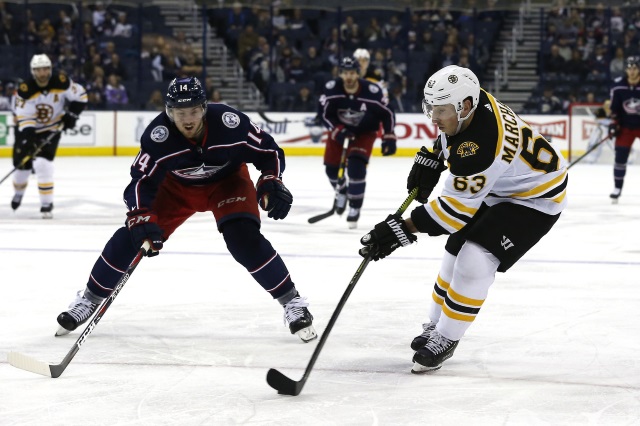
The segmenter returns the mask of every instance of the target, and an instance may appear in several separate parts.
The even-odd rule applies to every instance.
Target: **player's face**
[[[36,68],[32,69],[34,78],[39,86],[46,86],[51,78],[51,74],[52,72],[50,67],[45,67],[41,68]]]
[[[360,73],[363,77],[365,75],[369,65],[369,59],[362,57],[364,58],[357,58],[358,61],[360,65]]]
[[[437,126],[440,130],[442,132],[449,136],[453,136],[456,132],[458,127],[458,117],[455,108],[451,103],[446,105],[442,105],[430,106],[425,112],[433,124]]]
[[[179,131],[188,139],[194,139],[199,136],[204,127],[203,114],[203,108],[199,106],[189,108],[173,108],[172,114],[174,122]]]
[[[358,72],[355,70],[343,70],[340,75],[344,83],[345,89],[349,90],[353,90],[357,88],[357,83],[359,76]]]
[[[637,65],[631,65],[626,68],[627,75],[630,80],[637,80],[640,76],[640,70]]]

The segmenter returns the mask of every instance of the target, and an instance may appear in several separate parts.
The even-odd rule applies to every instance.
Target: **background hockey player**
[[[613,83],[610,94],[611,106],[610,104],[612,122],[610,126],[610,136],[615,138],[614,183],[614,188],[609,197],[616,203],[620,196],[623,186],[629,157],[634,140],[640,136],[640,85],[640,56],[629,56],[626,61],[626,76],[617,78]]]
[[[424,88],[423,111],[441,131],[433,152],[423,147],[417,154],[407,181],[407,189],[419,188],[417,200],[425,204],[414,209],[405,221],[397,214],[389,216],[361,239],[361,255],[371,254],[373,260],[383,259],[399,247],[411,244],[417,240],[416,231],[432,236],[450,234],[445,247],[445,253],[428,308],[429,321],[423,325],[423,333],[412,341],[411,348],[415,351],[413,373],[419,373],[437,369],[449,358],[484,303],[496,272],[505,272],[512,266],[552,228],[566,204],[567,164],[560,152],[508,107],[480,88],[477,77],[468,69],[451,64],[430,76]],[[443,158],[448,162],[450,171],[440,196],[428,203],[428,198],[446,167]]]
[[[386,156],[396,154],[395,117],[393,110],[389,107],[380,87],[359,77],[359,64],[354,58],[344,57],[340,65],[340,78],[327,82],[319,102],[320,116],[323,123],[329,130],[329,137],[326,144],[324,156],[325,172],[332,186],[337,185],[342,151],[346,145],[347,152],[346,173],[347,179],[341,184],[335,200],[337,214],[345,212],[347,199],[350,207],[347,218],[350,228],[356,228],[365,194],[367,167],[380,124],[383,128],[382,143],[382,155]]]
[[[52,218],[54,181],[54,160],[60,138],[60,130],[73,129],[80,114],[85,108],[87,101],[86,89],[63,74],[53,74],[51,61],[46,54],[36,54],[31,60],[30,65],[32,77],[19,85],[15,98],[14,113],[16,117],[16,139],[13,149],[13,164],[17,169],[13,176],[13,183],[15,192],[10,205],[14,211],[20,206],[33,168],[37,177],[41,206],[40,210],[44,218]],[[31,159],[38,146],[42,145],[50,137],[51,137],[37,154]],[[29,160],[21,164],[27,156]]]
[[[59,335],[70,332],[89,319],[100,302],[108,296],[145,241],[151,244],[146,256],[155,256],[175,230],[196,212],[212,212],[229,251],[236,261],[245,267],[270,296],[281,303],[290,331],[306,342],[316,337],[307,303],[299,294],[282,259],[261,232],[258,205],[274,220],[285,219],[294,200],[280,178],[285,168],[284,154],[272,137],[255,124],[243,113],[222,103],[207,104],[206,93],[198,79],[192,77],[172,80],[166,96],[166,111],[157,116],[148,126],[141,137],[141,148],[131,167],[131,181],[124,191],[124,200],[128,209],[125,225],[117,230],[107,243],[92,269],[85,291],[80,291],[68,310],[58,315]],[[262,174],[255,189],[246,163],[252,163]]]

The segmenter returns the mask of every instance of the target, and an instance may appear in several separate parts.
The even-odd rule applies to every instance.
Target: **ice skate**
[[[420,335],[414,338],[410,345],[413,350],[416,351],[425,346],[427,343],[431,334],[436,327],[436,323],[432,322],[422,324],[424,332]]]
[[[15,194],[11,202],[11,207],[14,211],[18,209],[21,204],[21,203],[23,196],[24,195]]]
[[[419,349],[414,355],[413,359],[414,365],[411,371],[414,375],[437,370],[441,367],[443,362],[451,357],[459,342],[450,340],[443,336],[435,329],[430,334],[429,339],[424,347]]]
[[[291,334],[295,334],[304,342],[308,342],[317,338],[317,334],[312,324],[313,317],[307,308],[308,304],[305,299],[297,295],[294,298],[283,306],[284,310],[284,314],[285,324],[288,324]]]
[[[93,314],[98,306],[98,304],[92,302],[84,296],[84,291],[81,290],[77,292],[76,298],[69,306],[69,310],[63,312],[57,317],[57,321],[60,326],[55,335],[58,336],[66,335],[87,321]]]
[[[347,217],[347,221],[349,229],[356,229],[357,227],[357,222],[359,218],[360,214],[360,208],[358,208],[350,207],[349,212]]]
[[[52,219],[53,217],[52,211],[53,209],[53,203],[49,203],[51,204],[42,205],[40,210],[43,219]]]
[[[345,191],[345,193],[340,192],[336,194],[334,203],[335,207],[335,211],[337,215],[342,215],[346,209],[347,200],[347,196]],[[345,190],[346,191],[346,187]]]
[[[621,194],[621,188],[614,188],[614,189],[610,195],[611,201],[612,199],[612,204],[617,204],[620,196]]]

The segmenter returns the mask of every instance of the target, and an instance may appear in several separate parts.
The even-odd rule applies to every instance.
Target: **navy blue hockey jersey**
[[[625,128],[636,129],[640,128],[640,85],[636,86],[630,85],[626,76],[615,79],[611,89],[611,104],[610,106],[612,118],[616,119],[620,126]]]
[[[166,176],[170,175],[184,185],[202,185],[218,181],[237,171],[245,163],[253,163],[260,172],[281,176],[285,166],[284,153],[272,137],[251,121],[247,115],[224,104],[209,104],[205,116],[205,134],[202,143],[197,143],[184,137],[164,112],[158,115],[145,130],[141,138],[141,148],[131,167],[132,180],[124,192],[124,200],[129,210],[141,208],[150,208],[154,200],[159,186]]]
[[[395,125],[395,115],[392,109],[387,104],[388,100],[384,97],[382,88],[375,83],[362,79],[358,79],[359,85],[358,91],[352,95],[345,92],[342,78],[328,81],[319,102],[320,106],[320,116],[326,126],[331,129],[339,125],[343,125],[354,134],[377,131],[381,123],[385,134],[393,134]]]

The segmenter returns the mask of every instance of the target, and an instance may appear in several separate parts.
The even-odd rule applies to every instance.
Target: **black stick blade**
[[[327,218],[333,215],[335,210],[333,209],[325,213],[323,213],[319,215],[314,216],[308,219],[308,223],[312,224]]]
[[[278,391],[279,394],[295,396],[299,395],[304,385],[304,381],[302,380],[298,382],[292,380],[277,370],[273,369],[269,369],[267,376],[267,383],[273,388]]]

